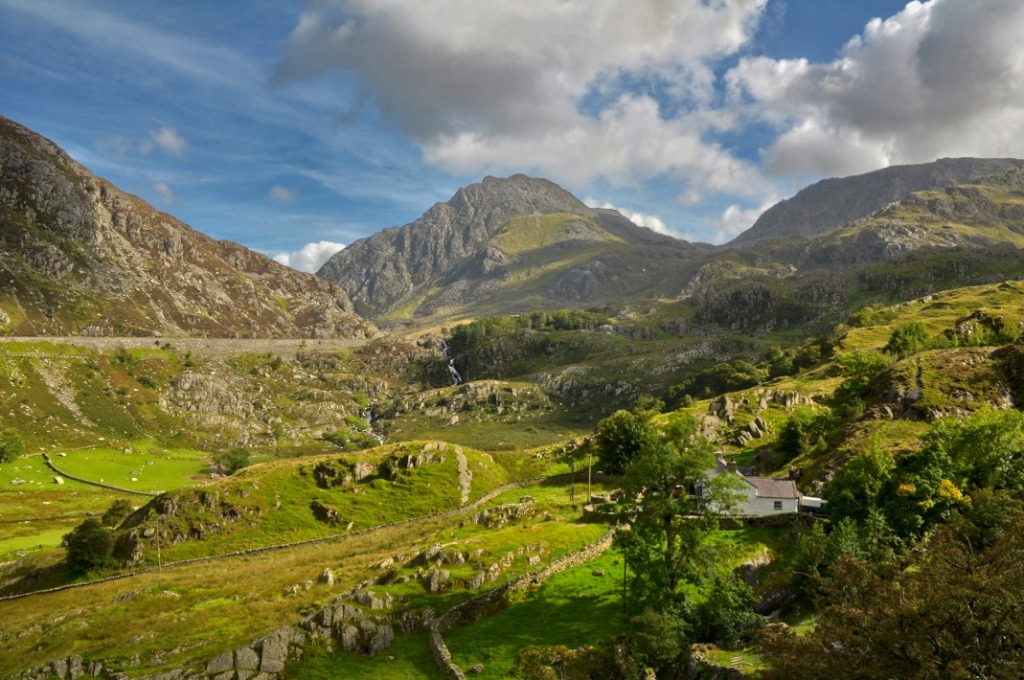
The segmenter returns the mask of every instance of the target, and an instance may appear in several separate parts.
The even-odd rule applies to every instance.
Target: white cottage
[[[709,476],[721,474],[736,474],[744,483],[739,490],[743,496],[734,512],[741,515],[755,515],[760,516],[777,514],[798,513],[801,495],[797,489],[794,480],[761,477],[743,474],[737,466],[728,464],[720,458],[717,467]],[[704,491],[700,488],[699,493]]]

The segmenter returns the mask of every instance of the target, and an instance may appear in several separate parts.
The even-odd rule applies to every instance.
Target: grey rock
[[[233,652],[226,652],[216,657],[207,663],[206,669],[206,673],[211,676],[234,669],[234,656]]]
[[[235,650],[235,670],[255,671],[259,669],[260,665],[260,658],[258,653],[253,649],[249,647],[242,647]]]

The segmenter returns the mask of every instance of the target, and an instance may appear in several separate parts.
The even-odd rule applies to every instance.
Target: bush
[[[18,432],[12,429],[6,429],[0,433],[0,463],[12,461],[19,457],[24,451],[24,444]]]
[[[236,447],[213,455],[213,463],[218,467],[226,474],[230,475],[247,466],[251,463],[251,456],[248,449],[240,447]]]
[[[915,321],[900,325],[892,333],[888,342],[883,351],[903,359],[927,348],[931,335],[927,329],[922,323]]]
[[[101,521],[103,525],[112,528],[117,526],[134,511],[134,507],[131,502],[125,499],[116,499],[104,514]]]
[[[64,544],[67,551],[66,562],[72,571],[83,573],[95,569],[110,565],[112,561],[113,538],[110,530],[103,526],[100,521],[90,517],[64,537]]]

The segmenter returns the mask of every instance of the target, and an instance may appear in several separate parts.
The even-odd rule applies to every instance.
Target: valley
[[[900,678],[912,663],[951,672],[962,659],[976,675],[1019,656],[1024,475],[1024,166],[1005,160],[961,159],[838,181],[796,197],[750,236],[724,246],[688,243],[639,227],[614,210],[590,208],[554,183],[521,175],[469,185],[407,226],[388,229],[342,250],[314,278],[237,245],[214,241],[101,180],[42,137],[3,119],[0,169],[0,487],[0,672],[11,678],[203,679],[549,677],[593,678],[786,676],[812,655],[816,677],[836,676],[855,653]],[[980,591],[976,632],[997,641],[975,655],[956,646],[957,623],[941,617],[942,603],[886,609],[876,595],[901,587],[921,598],[938,591],[957,603]],[[897,202],[853,201],[839,224],[801,224],[791,215],[828,212],[815,202],[880,184],[914,184]],[[939,642],[900,656],[880,637],[849,633],[884,609],[880,630],[921,628]],[[778,492],[778,512],[747,512],[743,493]],[[967,565],[960,581],[935,564],[948,553]],[[843,598],[860,582],[873,584],[852,611]]]

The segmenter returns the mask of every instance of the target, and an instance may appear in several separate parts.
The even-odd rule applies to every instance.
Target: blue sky
[[[1018,0],[931,0],[925,3],[875,0],[533,0],[250,0],[242,1],[0,0],[0,113],[51,138],[91,170],[216,238],[234,240],[300,268],[312,269],[334,249],[381,229],[409,222],[465,184],[518,172],[551,178],[591,204],[616,207],[640,223],[691,240],[725,242],[750,225],[759,212],[814,180],[947,156],[1024,156],[1024,7]]]

